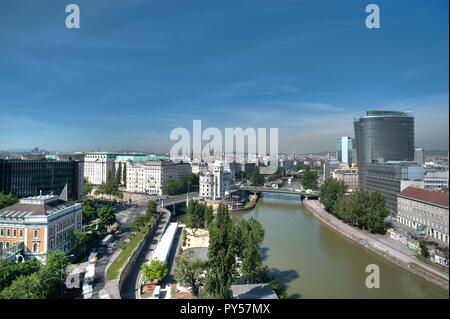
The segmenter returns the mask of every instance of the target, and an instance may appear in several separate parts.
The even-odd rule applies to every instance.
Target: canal
[[[264,194],[253,210],[242,213],[233,213],[232,218],[253,218],[259,221],[265,229],[265,237],[262,249],[264,263],[269,266],[273,274],[280,282],[286,286],[288,295],[295,298],[448,298],[448,292],[431,284],[401,268],[368,251],[338,234],[319,221],[305,208],[301,202],[288,195],[272,194]],[[380,269],[380,289],[367,289],[365,283],[367,274],[365,270],[368,264],[377,264]]]

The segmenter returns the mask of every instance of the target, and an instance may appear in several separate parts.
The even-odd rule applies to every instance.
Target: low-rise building
[[[194,161],[191,163],[191,167],[192,173],[196,174],[200,174],[199,175],[207,172],[208,170],[208,163],[207,163],[203,161]]]
[[[22,244],[25,257],[35,257],[42,260],[48,252],[52,250],[60,250],[67,253],[71,250],[70,243],[70,237],[73,232],[82,228],[82,211],[80,203],[71,202],[67,202],[54,195],[42,195],[20,199],[18,203],[0,210],[0,250],[7,251],[13,247]]]
[[[448,187],[449,172],[447,171],[441,171],[431,170],[433,171],[429,171],[425,172],[424,181],[424,188],[427,189],[432,190],[436,190],[438,191]]]
[[[212,172],[207,172],[200,175],[200,185],[199,196],[205,199],[209,199],[213,200],[220,199],[226,196],[226,191],[230,190],[231,182],[231,174],[229,171],[225,171],[222,162],[217,160],[214,164]]]
[[[184,182],[185,177],[191,172],[191,167],[189,163],[175,163],[171,161],[147,161],[145,162],[140,162],[136,163],[130,162],[127,164],[126,183],[126,191],[136,193],[151,194],[162,195],[164,185],[172,181],[176,182],[181,186]]]
[[[356,169],[337,169],[332,172],[332,178],[343,181],[347,186],[347,192],[351,192],[357,189],[358,187],[358,170]]]
[[[398,198],[397,219],[399,223],[417,231],[423,232],[427,236],[448,245],[449,241],[448,223],[449,221],[449,199],[448,194],[413,187],[409,187],[398,194]]]

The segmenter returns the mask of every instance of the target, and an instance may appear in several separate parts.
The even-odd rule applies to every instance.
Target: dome
[[[222,166],[222,162],[220,160],[216,160],[214,163],[214,167],[218,167]]]

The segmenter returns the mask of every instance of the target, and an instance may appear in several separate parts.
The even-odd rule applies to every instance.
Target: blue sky
[[[192,120],[200,118],[204,127],[279,127],[280,151],[311,152],[334,149],[336,137],[353,134],[353,116],[362,115],[367,109],[412,110],[416,117],[416,144],[427,149],[448,149],[448,102],[449,98],[448,0],[331,1],[309,0],[286,1],[264,0],[239,1],[193,0],[178,1],[110,0],[35,1],[21,0],[0,0],[0,149],[40,147],[60,151],[107,149],[167,152],[172,144],[168,136],[175,127],[192,128]],[[65,26],[65,6],[71,2],[79,5],[81,12],[81,28],[69,30]],[[381,29],[365,29],[365,5],[377,3],[381,10]]]

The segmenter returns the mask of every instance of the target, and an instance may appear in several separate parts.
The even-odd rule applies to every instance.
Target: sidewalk
[[[326,211],[322,204],[317,200],[304,200],[304,204],[312,214],[316,216],[320,220],[336,231],[350,239],[364,246],[368,249],[379,255],[416,274],[438,286],[449,291],[449,274],[442,272],[423,262],[418,259],[405,246],[404,248],[396,242],[382,235],[370,234],[346,224]]]

